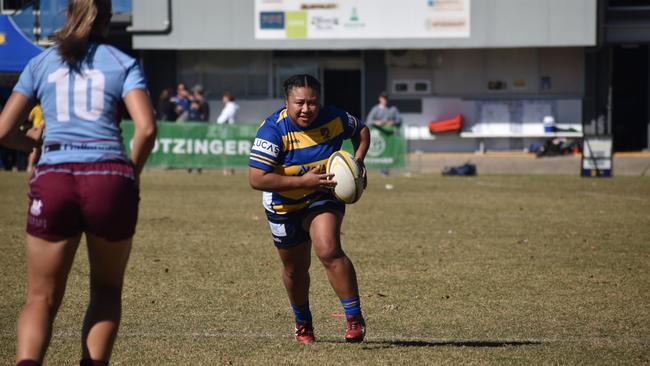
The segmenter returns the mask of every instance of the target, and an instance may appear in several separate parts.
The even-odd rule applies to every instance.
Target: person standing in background
[[[191,97],[184,83],[179,83],[177,86],[177,92],[175,96],[171,100],[176,105],[175,110],[177,116],[176,121],[179,122],[186,122],[189,118],[189,113],[191,100]]]
[[[231,92],[225,92],[222,99],[224,106],[217,120],[217,123],[220,124],[226,123],[231,124],[235,123],[238,110],[239,110],[239,105],[234,101],[235,99]]]
[[[171,122],[177,120],[176,110],[175,112],[176,104],[172,100],[172,88],[165,88],[161,93],[158,101],[157,110],[157,119],[160,121]]]
[[[195,121],[208,122],[210,115],[210,108],[205,97],[204,93],[204,89],[202,85],[197,84],[193,88],[193,103],[196,103],[197,109],[195,116],[198,116],[198,118],[193,120]]]
[[[372,108],[367,117],[366,121],[366,125],[375,128],[381,133],[389,135],[394,134],[401,125],[402,121],[399,111],[396,106],[390,106],[388,96],[386,92],[382,92],[377,99],[379,103]],[[389,176],[389,169],[381,169],[381,176]]]
[[[383,92],[378,97],[379,103],[372,108],[367,117],[366,124],[380,129],[383,132],[388,133],[392,133],[396,127],[401,126],[402,120],[399,111],[396,106],[390,106],[387,93]]]

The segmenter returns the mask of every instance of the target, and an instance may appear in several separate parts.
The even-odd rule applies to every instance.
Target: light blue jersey
[[[52,48],[33,58],[22,73],[14,90],[41,104],[46,125],[44,136],[43,153],[38,165],[80,162],[93,162],[115,160],[124,161],[128,160],[122,141],[121,132],[119,127],[120,115],[119,104],[132,89],[147,89],[142,70],[136,60],[109,45],[97,43],[89,43],[87,52],[78,69],[72,69],[62,60],[56,48]]]

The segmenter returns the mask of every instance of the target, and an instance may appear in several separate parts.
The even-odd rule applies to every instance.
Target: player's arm
[[[286,191],[296,189],[316,189],[321,190],[330,189],[336,186],[336,181],[331,179],[334,174],[321,174],[321,166],[315,166],[302,176],[287,176],[253,167],[249,167],[249,182],[252,188],[263,191],[274,192]]]
[[[367,185],[367,169],[366,171],[364,160],[370,145],[370,133],[368,127],[364,125],[357,133],[352,135],[351,139],[354,149],[354,158],[360,166],[362,170],[362,176],[364,180],[364,190]]]
[[[137,176],[140,174],[155,144],[156,132],[156,124],[153,109],[148,94],[142,89],[133,89],[128,93],[124,99],[127,109],[133,120],[135,129],[133,139],[133,145],[131,155],[131,159],[135,167]]]
[[[34,104],[30,99],[21,93],[13,92],[10,97],[0,115],[0,144],[13,149],[27,152],[31,152],[33,148],[40,146],[41,142],[41,135],[42,129],[35,133],[30,133],[26,135],[20,132],[18,128],[19,124],[26,119],[29,112]]]
[[[361,162],[362,164],[364,160],[370,145],[370,135],[368,127],[364,125],[357,134],[353,135],[351,138],[352,143],[355,151],[354,156],[355,160]]]

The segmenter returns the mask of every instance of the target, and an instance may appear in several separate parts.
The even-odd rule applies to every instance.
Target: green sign
[[[307,38],[308,21],[307,16],[307,12],[303,11],[296,11],[292,12],[285,12],[286,22],[286,32],[287,38],[297,38],[302,39]]]
[[[236,124],[232,125],[200,123],[159,123],[156,144],[147,163],[148,167],[179,168],[244,168],[248,166],[249,153],[258,128],[257,124]],[[400,168],[405,166],[405,141],[400,137],[371,128],[371,145],[365,161],[368,168]],[[134,127],[133,122],[126,122],[121,124],[125,146],[130,152],[133,137]],[[344,145],[344,149],[352,152],[352,145],[348,140]]]
[[[159,123],[156,143],[146,166],[155,167],[184,168],[211,168],[244,167],[248,166],[248,157],[258,126],[254,125],[222,125],[203,123]],[[130,152],[134,129],[133,123],[121,123],[125,145]]]
[[[371,143],[364,162],[367,168],[371,169],[404,168],[406,165],[406,142],[404,138],[398,135],[397,131],[393,129],[379,129],[369,125],[371,136]],[[346,151],[353,152],[352,143],[347,139],[343,147]]]

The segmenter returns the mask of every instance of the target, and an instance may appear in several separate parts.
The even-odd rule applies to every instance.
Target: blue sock
[[[297,305],[291,304],[291,307],[294,313],[297,324],[298,323],[312,322],[312,315],[309,307],[309,303],[307,302],[306,304],[302,305]]]
[[[361,313],[361,308],[360,301],[359,297],[353,297],[355,298],[345,299],[341,299],[340,301],[343,307],[346,317],[351,316],[360,316],[362,312]]]

